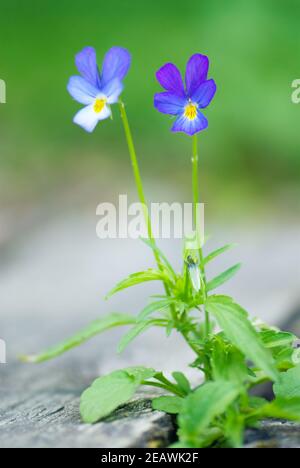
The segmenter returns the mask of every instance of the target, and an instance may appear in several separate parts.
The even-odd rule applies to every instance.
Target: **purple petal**
[[[198,111],[197,116],[194,120],[190,120],[184,116],[184,114],[180,115],[176,120],[174,123],[172,128],[172,132],[183,132],[191,136],[207,128],[208,124],[208,122],[204,115]]]
[[[74,76],[70,78],[67,87],[67,89],[71,96],[78,102],[82,104],[87,104],[85,105],[91,104],[99,92],[99,90],[87,81],[81,76]]]
[[[75,58],[75,63],[78,70],[81,75],[90,83],[94,86],[100,88],[100,78],[96,60],[96,53],[94,48],[90,47],[85,47],[82,51],[77,54]]]
[[[179,96],[184,97],[185,93],[182,79],[181,75],[179,71],[175,65],[171,63],[167,63],[156,72],[156,77],[161,86],[170,92]]]
[[[102,88],[102,93],[108,97],[107,101],[109,104],[113,104],[118,102],[118,99],[123,90],[123,83],[117,78],[108,82],[107,85]]]
[[[155,94],[154,99],[154,105],[156,109],[160,112],[165,114],[176,115],[182,112],[184,107],[186,103],[186,99],[169,92]]]
[[[194,54],[189,60],[187,64],[185,77],[187,93],[189,97],[194,93],[203,81],[206,81],[208,72],[209,64],[208,57],[200,54]]]
[[[217,89],[214,80],[211,79],[206,81],[200,85],[198,89],[192,94],[191,99],[198,104],[200,108],[204,108],[207,107],[213,98]]]
[[[126,75],[129,69],[131,62],[131,58],[130,54],[126,49],[119,47],[112,47],[106,54],[103,63],[101,79],[102,83],[102,86],[104,86],[110,81],[117,78],[122,81]]]

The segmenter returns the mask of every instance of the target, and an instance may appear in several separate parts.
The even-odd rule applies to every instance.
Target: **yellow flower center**
[[[192,120],[194,120],[196,118],[197,114],[197,105],[193,104],[194,103],[189,103],[185,108],[184,115],[187,119]]]
[[[100,98],[96,99],[96,100],[94,104],[94,110],[96,113],[100,113],[102,111],[106,104],[106,99]]]

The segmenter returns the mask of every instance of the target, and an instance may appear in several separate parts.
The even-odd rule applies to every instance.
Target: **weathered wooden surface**
[[[300,425],[295,423],[283,421],[266,421],[262,423],[260,430],[248,430],[246,436],[245,448],[251,449],[255,448],[300,448]]]
[[[144,305],[148,294],[157,293],[156,284],[122,293],[107,303],[101,299],[114,283],[128,274],[153,265],[151,253],[141,243],[130,241],[99,241],[95,236],[94,210],[88,218],[77,216],[55,220],[32,232],[28,237],[4,246],[0,252],[0,300],[1,320],[0,335],[7,343],[7,365],[0,365],[0,447],[99,447],[162,446],[171,442],[175,436],[171,417],[150,411],[149,395],[141,396],[142,400],[118,410],[113,418],[93,426],[84,426],[80,421],[78,406],[80,393],[96,377],[112,370],[132,365],[147,365],[163,371],[186,370],[193,357],[180,338],[174,335],[167,341],[162,331],[150,331],[141,337],[121,356],[116,356],[115,351],[121,331],[113,331],[53,362],[31,367],[17,362],[17,354],[36,351],[66,337],[90,321],[110,311],[137,313]],[[272,323],[288,322],[291,329],[298,320],[298,304],[300,304],[299,282],[299,225],[289,231],[279,226],[255,232],[241,229],[223,232],[215,230],[224,241],[238,241],[241,245],[230,257],[226,255],[215,263],[210,270],[210,276],[241,259],[245,265],[240,275],[219,292],[229,292],[254,315],[258,315]],[[250,432],[248,439],[249,447],[262,438],[265,443],[292,444],[298,444],[298,429],[293,425],[278,425],[271,423],[262,433]],[[166,250],[179,266],[179,243],[165,243]],[[264,264],[258,268],[258,260],[263,258]],[[189,370],[191,378],[196,380],[196,374]],[[221,244],[216,240],[210,247]],[[277,429],[281,436],[274,435]]]
[[[67,448],[72,447],[92,448],[115,447],[159,447],[168,445],[176,437],[171,417],[158,412],[151,409],[150,393],[144,395],[141,391],[130,404],[119,409],[103,422],[95,425],[85,425],[81,423],[79,412],[79,397],[81,392],[87,384],[79,373],[78,363],[69,362],[68,367],[59,369],[52,366],[21,368],[18,364],[2,372],[0,399],[0,447],[32,447],[36,448],[51,447]]]

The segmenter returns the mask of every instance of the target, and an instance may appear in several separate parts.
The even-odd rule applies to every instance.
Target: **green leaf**
[[[172,375],[174,379],[177,383],[181,391],[187,395],[191,392],[191,389],[190,384],[188,380],[185,375],[181,372],[173,372]]]
[[[300,398],[296,397],[288,399],[277,397],[274,401],[264,406],[259,410],[260,416],[262,418],[287,419],[294,421],[300,421]]]
[[[229,408],[227,413],[225,422],[224,427],[224,434],[226,438],[229,442],[232,448],[241,448],[243,444],[243,440],[244,426],[245,421],[244,417],[240,414],[234,408]]]
[[[275,383],[273,387],[275,396],[277,397],[285,398],[289,398],[300,397],[300,365],[288,370],[284,373],[280,374],[279,380]]]
[[[240,263],[233,266],[222,273],[207,283],[207,291],[210,291],[215,289],[223,284],[233,277],[241,267]]]
[[[169,307],[175,301],[172,297],[168,299],[164,299],[160,301],[156,301],[151,303],[144,308],[137,317],[137,322],[144,321],[150,315],[155,312],[157,312],[165,309]]]
[[[92,424],[107,416],[118,407],[132,398],[136,390],[143,380],[146,378],[152,377],[156,372],[152,369],[134,367],[113,372],[110,374],[99,378],[94,381],[91,387],[84,391],[81,397],[80,408],[81,415],[84,422]]]
[[[209,254],[204,258],[204,264],[207,264],[218,256],[236,246],[236,244],[228,244],[224,246],[215,250]]]
[[[137,336],[145,331],[153,325],[153,321],[151,320],[147,320],[149,321],[140,322],[138,323],[125,334],[122,338],[118,346],[118,353],[119,353],[123,352],[130,342],[134,340]]]
[[[180,411],[182,407],[183,399],[179,397],[175,396],[162,396],[157,398],[156,398],[152,401],[152,405],[153,409],[160,411],[171,414],[178,414]]]
[[[128,368],[124,369],[128,375],[132,376],[139,384],[143,381],[151,378],[155,376],[157,373],[154,369],[141,366],[133,366]]]
[[[52,359],[85,342],[98,334],[115,327],[130,325],[135,323],[135,317],[128,315],[114,313],[116,314],[111,314],[93,322],[85,328],[68,339],[36,355],[25,355],[20,358],[23,362],[34,363],[40,363]]]
[[[265,347],[270,348],[287,346],[293,343],[297,338],[296,336],[291,333],[287,332],[283,332],[278,330],[274,330],[268,329],[270,330],[264,330],[259,333],[259,335],[263,342],[265,346]]]
[[[214,380],[227,380],[235,383],[241,385],[250,378],[244,355],[235,347],[233,345],[226,343],[217,335],[213,341],[213,345],[211,361]]]
[[[223,330],[229,341],[237,347],[245,356],[253,361],[260,369],[264,371],[269,378],[276,381],[278,376],[271,354],[264,346],[260,339],[258,334],[248,318],[248,313],[237,304],[228,296],[216,296],[218,295],[209,297],[206,306],[208,312],[214,315],[219,325]]]
[[[106,299],[110,298],[112,295],[125,289],[145,282],[154,281],[162,281],[164,282],[169,281],[167,275],[160,271],[153,269],[149,269],[149,270],[132,274],[128,277],[120,282],[110,291],[106,297]]]
[[[175,278],[176,278],[176,274],[172,266],[165,255],[164,254],[153,241],[149,240],[150,239],[141,238],[141,240],[155,252],[156,252],[164,263],[171,276],[172,276]]]
[[[185,398],[178,418],[179,426],[179,436],[182,441],[197,444],[199,438],[216,417],[222,415],[230,404],[239,396],[239,387],[228,381],[218,381],[216,382],[209,382],[201,386],[196,390]]]

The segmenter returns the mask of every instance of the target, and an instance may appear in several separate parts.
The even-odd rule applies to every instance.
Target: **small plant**
[[[205,273],[207,264],[230,249],[232,245],[226,245],[212,252],[204,253],[203,242],[200,238],[197,215],[198,193],[198,147],[197,134],[209,125],[202,111],[213,99],[216,89],[215,81],[207,78],[209,63],[207,56],[196,54],[188,60],[184,85],[179,70],[172,64],[166,64],[155,75],[165,91],[155,95],[154,104],[158,111],[175,116],[172,132],[184,132],[190,137],[192,149],[192,176],[194,213],[196,222],[196,236],[192,247],[186,242],[183,255],[182,271],[177,273],[156,243],[153,235],[134,145],[124,103],[119,99],[123,89],[123,81],[130,65],[130,55],[125,49],[114,47],[106,54],[101,72],[97,68],[95,49],[86,48],[76,56],[76,63],[80,76],[71,77],[68,86],[69,94],[86,106],[75,115],[74,122],[89,132],[93,131],[99,121],[106,119],[111,115],[111,105],[118,103],[133,168],[139,199],[145,208],[144,213],[149,237],[142,240],[153,252],[158,267],[131,274],[113,288],[108,297],[127,288],[151,281],[161,282],[164,288],[164,294],[151,298],[150,303],[137,315],[112,314],[95,321],[76,335],[62,343],[37,355],[24,356],[26,362],[39,363],[56,357],[96,335],[114,327],[131,326],[119,343],[119,352],[123,351],[133,339],[151,327],[164,327],[168,336],[174,331],[178,332],[195,354],[195,359],[190,365],[199,371],[199,385],[193,389],[185,374],[174,370],[171,380],[158,370],[144,367],[133,367],[120,370],[99,378],[82,394],[80,408],[82,418],[85,423],[95,423],[129,400],[140,386],[159,387],[165,393],[152,401],[154,409],[178,415],[178,441],[173,447],[206,447],[211,445],[237,447],[242,447],[245,428],[256,427],[263,418],[283,418],[300,421],[300,354],[295,345],[296,339],[294,335],[252,320],[246,311],[229,296],[215,294],[214,291],[232,277],[241,265],[235,265],[210,280]],[[273,382],[274,398],[271,402],[252,396],[251,389],[265,381]]]

